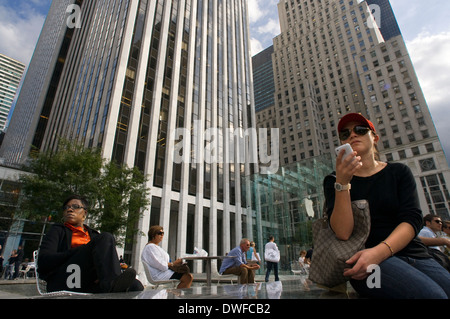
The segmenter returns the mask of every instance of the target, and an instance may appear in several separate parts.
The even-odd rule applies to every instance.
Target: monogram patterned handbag
[[[369,205],[366,200],[358,200],[352,202],[352,208],[354,219],[354,225],[353,232],[349,239],[345,241],[337,239],[329,224],[327,216],[314,222],[312,226],[314,248],[309,273],[309,279],[319,285],[331,289],[344,283],[350,278],[343,277],[344,268],[350,268],[345,262],[357,252],[364,249],[370,230],[370,216]]]

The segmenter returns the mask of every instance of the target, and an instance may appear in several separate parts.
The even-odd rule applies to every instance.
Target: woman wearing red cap
[[[338,133],[342,144],[348,143],[352,146],[353,154],[343,159],[344,151],[338,154],[336,162],[336,178],[327,177],[324,182],[324,188],[330,225],[338,238],[344,240],[351,236],[353,228],[353,216],[350,201],[368,199],[371,217],[371,230],[364,250],[358,252],[347,261],[348,267],[343,274],[351,278],[350,283],[361,296],[379,298],[448,298],[450,294],[450,274],[429,255],[425,246],[417,237],[422,225],[422,216],[414,178],[411,171],[406,165],[399,163],[387,163],[379,160],[377,146],[379,139],[373,123],[360,114],[352,113],[343,116],[338,125]],[[381,273],[380,288],[369,288],[366,282],[368,265],[379,264]]]

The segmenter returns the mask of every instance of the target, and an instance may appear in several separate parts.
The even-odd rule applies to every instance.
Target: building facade
[[[253,74],[254,86],[255,104],[255,108],[256,112],[258,112],[274,105],[274,86],[273,71],[272,62],[273,46],[271,46],[252,57]]]
[[[447,189],[450,182],[450,171],[426,102],[405,45],[388,0],[372,1],[330,0],[282,0],[278,4],[281,32],[274,40],[274,52],[272,56],[275,92],[275,106],[257,112],[258,127],[280,127],[280,164],[285,165],[333,152],[340,143],[337,133],[337,124],[342,116],[350,112],[362,113],[374,122],[380,135],[379,149],[382,160],[403,162],[411,168],[416,178],[423,214],[434,213],[449,219],[450,197]]]
[[[245,175],[258,169],[258,164],[237,160],[243,151],[237,141],[245,129],[254,127],[255,119],[253,101],[252,68],[249,53],[247,2],[243,0],[157,0],[110,0],[82,1],[53,1],[53,2],[7,133],[0,154],[7,163],[24,162],[32,151],[57,150],[59,137],[75,141],[89,147],[100,147],[104,157],[129,166],[136,166],[148,176],[151,193],[151,207],[145,211],[138,227],[141,233],[133,245],[125,247],[124,256],[138,269],[140,254],[147,241],[147,231],[151,225],[158,224],[164,226],[166,237],[162,245],[173,258],[193,252],[194,247],[203,248],[212,255],[224,254],[234,247],[243,236],[252,236],[251,215],[247,213],[250,195],[245,190]],[[218,130],[216,148],[219,159],[209,160],[211,136],[207,132]],[[225,155],[234,154],[226,161],[221,159]],[[66,12],[68,8],[74,8],[71,15]],[[229,131],[235,133],[231,138],[227,135]]]
[[[20,83],[26,66],[22,63],[6,56],[0,53],[0,132],[4,131],[7,125],[8,117],[10,111],[13,104],[16,93],[19,88]]]

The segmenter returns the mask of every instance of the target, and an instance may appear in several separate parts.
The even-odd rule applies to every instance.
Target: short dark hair
[[[426,225],[427,220],[430,224],[435,218],[440,218],[440,216],[435,214],[426,214],[428,215],[424,216],[423,221],[425,225]]]
[[[163,231],[163,227],[159,225],[153,225],[155,226],[151,226],[148,232],[148,240],[151,241],[162,229]]]
[[[80,200],[81,201],[83,206],[85,209],[86,210],[88,209],[89,203],[87,199],[82,196],[74,194],[66,198],[62,205],[63,207],[70,201],[74,199]]]

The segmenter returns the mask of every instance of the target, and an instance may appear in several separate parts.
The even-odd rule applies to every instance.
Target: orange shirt
[[[86,232],[83,227],[76,227],[68,223],[63,224],[67,227],[72,230],[72,237],[71,246],[72,248],[87,244],[91,241],[89,234],[86,229]]]

